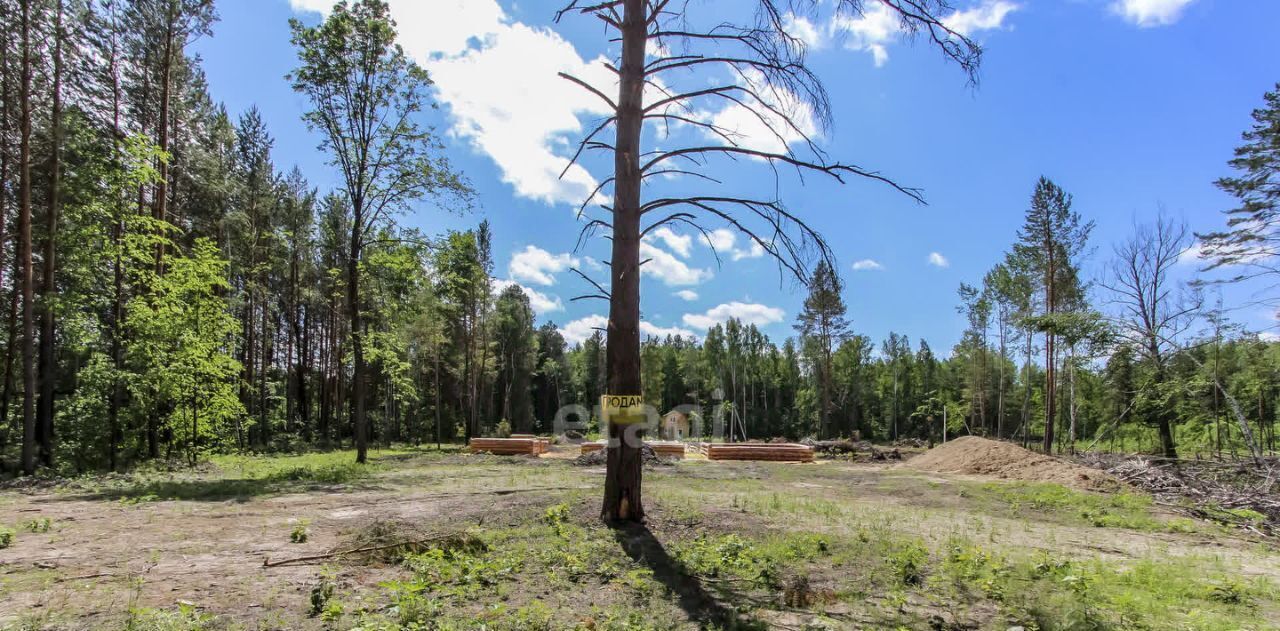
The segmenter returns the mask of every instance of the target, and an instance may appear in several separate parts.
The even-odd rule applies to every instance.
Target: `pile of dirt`
[[[1112,491],[1120,489],[1123,485],[1119,480],[1103,471],[1086,467],[1053,457],[1035,453],[1013,444],[979,437],[968,436],[952,440],[911,459],[900,466],[923,471],[991,476],[1002,479],[1038,482],[1050,482],[1080,489],[1098,491]]]

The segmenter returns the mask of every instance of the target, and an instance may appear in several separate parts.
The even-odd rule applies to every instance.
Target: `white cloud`
[[[672,294],[686,301],[693,301],[697,300],[699,296],[697,292],[689,289],[687,289],[678,291]]]
[[[684,328],[676,327],[659,327],[646,321],[641,321],[639,326],[642,339],[645,337],[653,337],[664,338],[668,336],[693,337],[697,337],[694,332]]]
[[[822,34],[816,26],[807,18],[802,16],[798,16],[792,13],[788,13],[784,18],[783,28],[790,35],[800,40],[809,48],[820,48],[824,43]]]
[[[1265,241],[1258,244],[1250,245],[1233,254],[1233,261],[1229,264],[1220,265],[1227,268],[1239,265],[1254,265],[1262,263],[1275,257],[1277,250]],[[1203,241],[1197,239],[1177,256],[1177,263],[1183,265],[1205,265],[1218,262],[1209,248]],[[1234,226],[1234,230],[1249,232],[1260,233],[1267,228],[1257,222],[1242,222]]]
[[[1171,25],[1177,21],[1186,7],[1195,0],[1116,0],[1110,6],[1111,11],[1119,15],[1131,23],[1144,28]]]
[[[779,86],[769,86],[760,72],[747,69],[738,79],[738,83],[764,98],[760,103],[745,95],[738,97],[746,100],[746,104],[731,103],[715,113],[697,112],[695,117],[717,127],[740,147],[764,152],[785,153],[789,145],[817,136],[818,129],[811,106],[794,93]],[[711,130],[702,128],[703,135],[716,142],[728,144],[723,137]]]
[[[692,237],[688,235],[681,235],[676,233],[666,226],[662,226],[645,236],[648,239],[654,239],[662,241],[667,247],[674,251],[682,258],[688,258],[691,253],[692,247]]]
[[[888,61],[888,45],[902,35],[901,19],[898,14],[883,3],[870,4],[859,16],[836,15],[829,26],[830,33],[836,37],[843,37],[845,49],[870,53],[877,67],[883,66]],[[971,37],[982,31],[1003,28],[1005,17],[1019,8],[1019,4],[1006,0],[985,0],[970,9],[954,11],[941,19],[944,25],[967,37]]]
[[[753,239],[747,238],[748,244],[744,247],[737,247],[737,233],[727,228],[718,228],[700,236],[700,241],[705,245],[713,249],[718,257],[729,257],[733,262],[746,258],[760,258],[766,253],[764,247]]]
[[[845,47],[852,50],[872,53],[876,67],[882,66],[888,58],[886,45],[900,34],[900,18],[885,4],[877,2],[871,4],[860,16],[838,15],[834,17],[831,26],[831,32],[845,36]]]
[[[736,233],[731,230],[724,228],[720,228],[718,228],[700,236],[703,243],[712,248],[718,252],[726,252],[732,249],[736,240]]]
[[[578,265],[579,261],[567,253],[555,255],[534,245],[528,245],[525,249],[516,253],[512,258],[508,267],[508,273],[514,279],[541,285],[551,285],[556,282],[553,274],[561,272]]]
[[[988,0],[979,5],[965,10],[957,10],[942,19],[943,24],[960,34],[967,36],[980,31],[997,29],[1001,28],[1007,15],[1018,9],[1020,5],[1004,0]]]
[[[580,344],[599,330],[603,334],[608,324],[608,319],[605,315],[594,314],[572,321],[560,328],[560,332],[569,344]],[[695,333],[688,329],[676,326],[666,327],[661,327],[642,320],[639,326],[641,337],[653,337],[664,338],[668,336],[696,337]]]
[[[509,286],[513,285],[518,286],[529,299],[531,307],[536,314],[541,315],[561,311],[565,308],[559,296],[544,293],[520,284],[513,280],[507,279],[494,279],[493,284],[493,290],[495,294],[499,294]]]
[[[731,260],[736,261],[746,258],[761,258],[765,253],[765,249],[761,244],[752,239],[746,249],[735,249],[732,253]]]
[[[719,305],[708,310],[702,314],[685,314],[682,318],[684,324],[694,328],[704,330],[733,318],[737,319],[746,324],[754,324],[758,326],[779,322],[783,319],[785,313],[782,309],[757,303],[744,303],[736,301]]]
[[[291,9],[295,12],[313,12],[322,14],[327,14],[332,8],[334,3],[326,0],[290,0]]]
[[[642,261],[648,260],[641,266],[641,274],[654,277],[669,286],[695,285],[709,279],[712,275],[711,270],[693,268],[670,253],[648,242],[640,242],[640,256]]]
[[[431,72],[440,100],[448,104],[453,120],[451,134],[469,140],[474,148],[490,156],[502,171],[504,181],[513,186],[517,195],[549,203],[581,203],[595,187],[596,181],[581,165],[575,165],[560,179],[571,146],[563,139],[584,133],[578,115],[604,115],[607,107],[594,95],[556,75],[562,70],[596,86],[611,86],[614,78],[603,65],[605,59],[583,60],[571,44],[553,32],[515,23],[499,25],[494,33],[485,39],[486,47],[469,49],[460,55],[427,61],[423,64]]]
[[[599,98],[556,75],[562,70],[604,89],[616,83],[604,64],[606,57],[584,60],[572,45],[552,30],[532,27],[511,19],[494,0],[390,0],[391,12],[401,34],[400,42],[408,54],[431,73],[437,99],[447,106],[453,121],[449,131],[492,159],[517,195],[549,203],[580,203],[596,187],[596,180],[577,164],[560,179],[570,146],[565,137],[584,133],[578,116],[604,116],[606,107]],[[333,0],[290,0],[295,11],[329,12]]]
[[[1204,244],[1198,240],[1180,252],[1177,258],[1177,263],[1183,265],[1197,265],[1203,263],[1207,253]]]
[[[950,264],[949,260],[941,254],[937,252],[931,252],[927,258],[927,262],[931,265],[941,268],[947,268]]]
[[[852,265],[852,269],[855,271],[876,271],[884,269],[883,265],[874,259],[864,259],[856,261]]]
[[[581,343],[593,335],[597,329],[606,329],[608,322],[608,317],[597,314],[572,321],[560,328],[560,332],[568,344],[572,345]]]

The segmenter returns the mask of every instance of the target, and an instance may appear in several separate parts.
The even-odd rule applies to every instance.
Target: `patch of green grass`
[[[1042,555],[1039,559],[1014,564],[1010,571],[1012,580],[1026,585],[1010,591],[1005,599],[1011,611],[1020,612],[1027,621],[1045,629],[1072,628],[1135,629],[1193,629],[1199,631],[1221,631],[1271,627],[1256,606],[1265,602],[1273,616],[1278,593],[1274,584],[1262,579],[1242,583],[1224,568],[1213,569],[1200,559],[1141,560],[1130,563],[1098,560],[1088,561],[1070,561]]]
[[[980,505],[993,505],[1000,511],[1010,510],[1016,515],[1039,514],[1073,524],[1085,524],[1101,528],[1120,528],[1143,531],[1168,532],[1194,532],[1200,529],[1196,522],[1184,519],[1161,519],[1152,512],[1153,503],[1150,497],[1140,493],[1122,492],[1105,494],[1073,490],[1058,484],[1025,482],[991,482],[987,483],[967,483],[960,494]]]
[[[1224,512],[1251,524],[1256,525],[1261,524],[1267,520],[1267,516],[1257,511],[1246,508],[1236,508],[1232,509],[1223,509]]]
[[[779,575],[778,561],[773,555],[769,555],[757,545],[735,534],[721,535],[700,535],[691,540],[672,545],[672,555],[683,568],[686,574],[706,577],[745,580],[768,586],[776,585]]]
[[[784,560],[797,561],[826,553],[828,542],[818,535],[789,535],[755,540],[712,538],[699,543],[666,542],[656,557],[651,550],[637,551],[634,531],[610,529],[592,517],[581,517],[582,493],[564,493],[556,501],[527,513],[512,526],[469,530],[467,535],[477,546],[433,545],[406,555],[397,563],[407,572],[401,579],[383,583],[381,598],[346,599],[347,609],[332,622],[336,628],[473,630],[578,629],[637,631],[690,627],[670,581],[712,589],[725,596],[745,590],[768,593],[777,582],[775,568]],[[329,603],[343,597],[334,593]],[[698,571],[717,574],[715,579]]]
[[[50,531],[52,527],[52,519],[45,517],[41,517],[28,520],[22,524],[22,529],[31,533],[46,533]]]
[[[202,613],[193,606],[183,604],[176,610],[164,610],[145,608],[134,608],[129,611],[123,628],[127,631],[202,631],[215,628],[216,619],[214,615]]]
[[[155,471],[134,473],[123,480],[96,481],[91,479],[83,484],[100,495],[129,504],[163,500],[219,500],[251,497],[306,488],[315,485],[335,485],[350,484],[369,477],[381,467],[376,464],[357,464],[351,450],[283,456],[253,456],[235,455],[215,456],[205,468],[188,472]]]
[[[0,549],[4,549],[10,547],[14,541],[15,531],[9,528],[4,527],[0,527]]]

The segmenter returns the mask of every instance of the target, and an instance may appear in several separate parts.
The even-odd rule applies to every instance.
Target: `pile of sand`
[[[952,440],[911,459],[899,466],[925,471],[989,476],[1002,479],[1038,482],[1050,482],[1081,489],[1099,491],[1118,490],[1123,484],[1105,472],[1029,451],[1013,444],[978,437],[968,436]]]

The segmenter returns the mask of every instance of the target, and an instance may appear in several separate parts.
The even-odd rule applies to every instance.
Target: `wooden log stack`
[[[529,438],[473,438],[469,443],[469,450],[474,453],[485,452],[500,455],[537,455],[548,451],[549,441],[541,438],[531,437]]]
[[[702,443],[698,450],[710,460],[734,460],[757,461],[795,462],[812,462],[814,458],[814,449],[806,445],[791,443]]]
[[[650,446],[659,457],[668,458],[683,459],[685,455],[685,446],[683,443],[666,441],[664,442],[649,442],[645,444]]]

